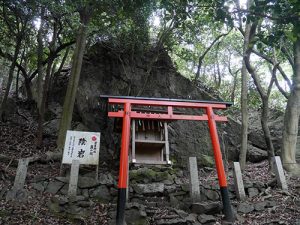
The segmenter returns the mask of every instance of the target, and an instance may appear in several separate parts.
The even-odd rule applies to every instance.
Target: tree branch
[[[290,54],[289,54],[287,49],[283,46],[283,47],[279,49],[283,52],[282,53],[287,57],[287,59],[292,67],[294,67],[294,61]]]
[[[252,52],[258,56],[264,59],[271,64],[275,65],[277,64],[274,60],[274,59],[269,58],[268,56],[263,53],[257,51],[253,49],[252,48]],[[287,83],[290,89],[291,87],[292,89],[292,85],[290,80],[287,75],[279,64],[277,66],[277,68],[281,74],[284,79]]]
[[[267,94],[268,98],[270,96],[274,81],[275,81],[276,76],[277,66],[279,65],[278,63],[274,65],[272,70],[271,71],[272,77],[271,75],[271,80],[268,86],[267,90]]]
[[[297,15],[291,15],[284,17],[277,17],[266,14],[261,13],[252,11],[250,10],[242,9],[238,9],[234,11],[231,12],[234,13],[246,13],[256,16],[263,18],[267,18],[273,20],[287,20],[298,19],[299,16]]]
[[[203,53],[199,58],[197,71],[195,75],[195,79],[194,79],[195,81],[198,80],[200,74],[200,70],[203,62],[203,60],[206,55],[218,40],[223,37],[228,35],[231,31],[232,29],[226,33],[220,35],[215,38],[213,42],[211,42],[211,44],[209,46]]]
[[[257,74],[255,70],[252,66],[250,62],[250,56],[252,52],[253,46],[252,42],[251,44],[248,45],[247,49],[245,53],[244,59],[245,65],[248,71],[251,75],[254,81],[256,87],[262,99],[265,99],[267,96],[267,94],[261,84],[259,80],[258,74]],[[251,27],[249,37],[249,43],[252,41],[253,41],[253,37],[255,36],[256,30],[256,24],[254,23]]]
[[[51,54],[42,62],[43,67],[45,65],[46,65],[50,57],[51,57],[55,58],[59,56],[58,54],[63,50],[68,47],[74,44],[75,42],[76,41],[72,41],[65,43],[61,45]],[[30,81],[37,75],[38,71],[37,69],[30,75],[29,79]]]
[[[262,97],[266,97],[267,95],[265,91],[261,85],[261,82],[260,84],[258,76],[255,70],[252,66],[250,62],[250,60],[251,50],[248,50],[248,52],[244,57],[245,64],[248,71],[251,75],[253,79],[257,89],[259,93]]]

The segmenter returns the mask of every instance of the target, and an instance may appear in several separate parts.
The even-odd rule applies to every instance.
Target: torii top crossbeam
[[[115,112],[113,111],[108,112],[108,117],[114,117],[123,118],[122,127],[122,134],[120,158],[120,168],[118,186],[119,190],[117,212],[117,225],[123,225],[126,197],[126,193],[128,173],[128,155],[130,139],[130,127],[131,119],[160,120],[168,121],[177,120],[209,121],[208,123],[214,154],[215,161],[223,204],[223,208],[226,220],[231,221],[234,219],[233,213],[230,202],[227,186],[226,176],[224,168],[216,125],[216,121],[221,122],[226,122],[227,118],[224,116],[219,116],[214,113],[214,109],[224,109],[233,104],[229,102],[203,101],[178,99],[156,98],[122,96],[114,96],[102,95],[99,97],[106,99],[110,105],[122,105],[121,109]],[[207,113],[203,113],[200,115],[195,115],[177,114],[174,112],[174,108],[178,109],[185,108],[203,109]],[[139,106],[160,107],[166,108],[167,110],[155,113],[143,112],[134,108]]]

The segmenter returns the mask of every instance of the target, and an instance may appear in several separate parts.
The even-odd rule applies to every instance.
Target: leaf
[[[260,50],[262,50],[262,43],[260,42],[257,43],[257,48]]]

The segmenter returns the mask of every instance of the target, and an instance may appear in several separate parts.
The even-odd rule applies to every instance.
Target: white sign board
[[[96,132],[90,132],[74,131],[68,130],[67,133],[65,143],[62,163],[65,164],[72,164],[72,160],[79,160],[80,164],[83,164],[98,165],[99,160],[100,138],[100,133]]]

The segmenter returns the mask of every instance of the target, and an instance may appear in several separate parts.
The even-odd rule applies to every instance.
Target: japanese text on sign
[[[80,164],[83,164],[98,165],[99,159],[100,137],[100,133],[92,132],[72,131],[68,130],[67,133],[65,143],[62,163],[65,164],[72,164],[72,160],[77,159],[75,160],[79,160]]]

